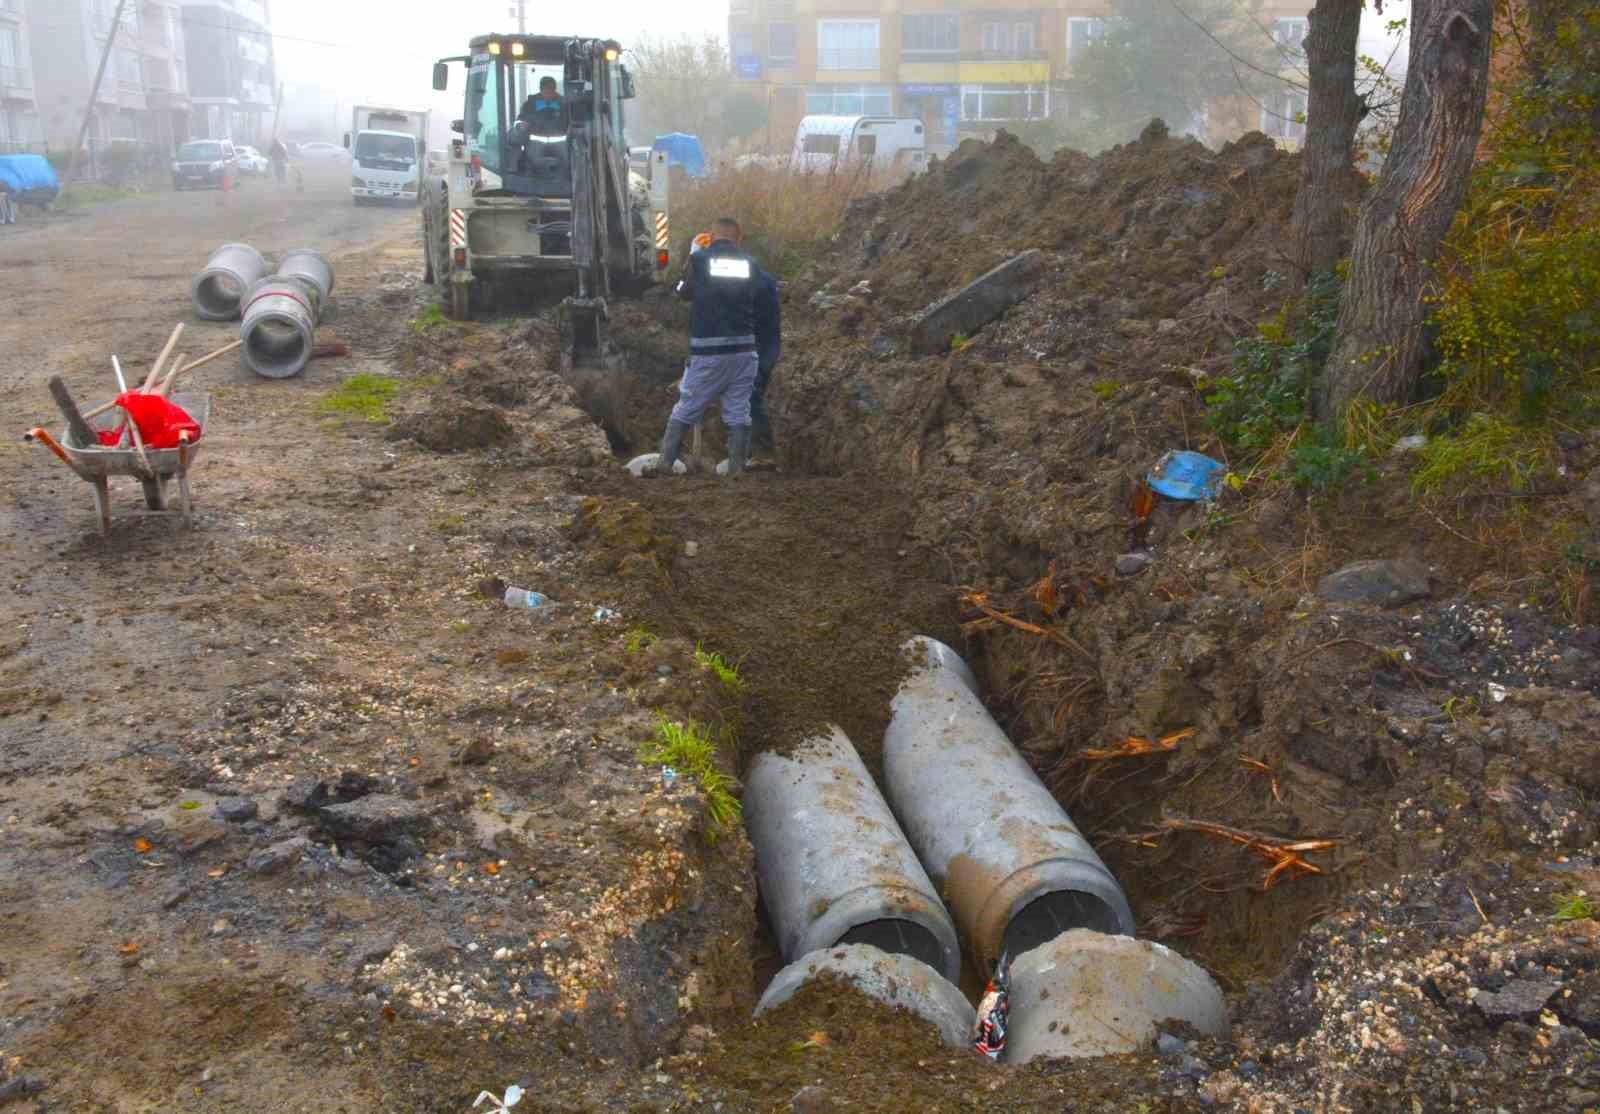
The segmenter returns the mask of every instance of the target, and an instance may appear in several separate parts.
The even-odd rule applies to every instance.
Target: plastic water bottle
[[[505,605],[512,608],[527,609],[537,609],[550,603],[549,598],[541,593],[526,589],[515,587],[507,587],[504,596]]]
[[[666,792],[670,793],[675,786],[677,778],[677,773],[673,767],[669,766],[663,766],[661,774],[663,787]]]

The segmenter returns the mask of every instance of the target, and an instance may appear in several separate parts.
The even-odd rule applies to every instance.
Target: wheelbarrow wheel
[[[149,509],[155,511],[163,511],[167,510],[166,477],[159,477],[152,479],[140,479],[146,504]]]

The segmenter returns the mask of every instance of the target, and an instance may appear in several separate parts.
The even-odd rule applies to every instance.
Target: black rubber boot
[[[657,475],[668,476],[673,474],[674,467],[679,455],[685,434],[692,428],[690,425],[669,419],[660,447],[659,460],[657,464]]]
[[[751,439],[751,426],[731,426],[728,433],[729,462],[727,471],[730,477],[739,475],[744,472],[748,457]]]

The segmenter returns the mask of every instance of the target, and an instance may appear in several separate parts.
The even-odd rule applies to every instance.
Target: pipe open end
[[[204,274],[197,282],[194,291],[194,300],[202,315],[212,320],[227,320],[238,315],[240,304],[244,291],[243,285],[236,276],[222,271]]]
[[[1123,919],[1112,905],[1092,893],[1074,890],[1060,890],[1047,893],[1028,904],[1011,919],[1004,932],[1003,945],[1005,953],[1013,960],[1020,955],[1044,945],[1073,929],[1086,929],[1105,934],[1120,934],[1129,930]]]
[[[872,946],[884,952],[908,956],[919,960],[938,971],[943,971],[946,966],[944,951],[935,935],[926,927],[913,921],[897,918],[885,918],[865,922],[855,926],[837,941],[838,945],[860,944]]]
[[[251,368],[261,375],[272,378],[282,378],[294,375],[303,370],[310,358],[311,346],[311,334],[289,317],[270,314],[264,314],[252,320],[244,336],[245,356]]]

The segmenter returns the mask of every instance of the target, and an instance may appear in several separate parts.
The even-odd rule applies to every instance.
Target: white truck
[[[352,130],[344,136],[344,146],[351,150],[352,194],[355,204],[383,200],[399,200],[413,204],[419,203],[428,133],[429,111],[382,106],[356,105],[353,110]]]

